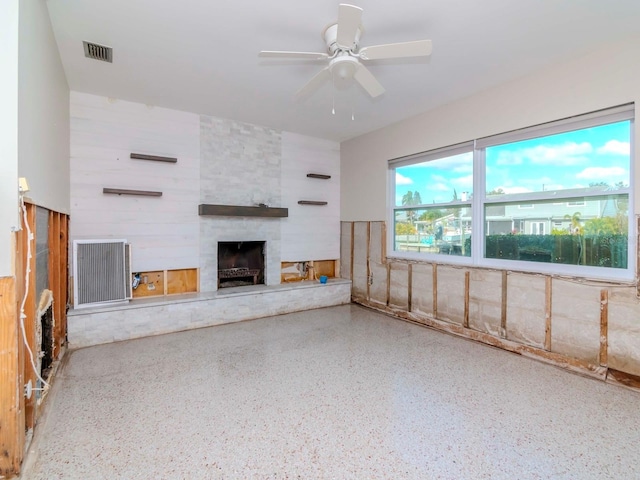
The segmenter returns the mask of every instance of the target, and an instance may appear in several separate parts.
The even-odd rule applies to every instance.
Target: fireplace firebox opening
[[[236,241],[234,242],[218,242],[218,288],[234,287],[261,284],[265,283],[265,241]]]

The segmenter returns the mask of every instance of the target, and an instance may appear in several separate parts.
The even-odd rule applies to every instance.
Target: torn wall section
[[[449,265],[392,258],[385,256],[386,226],[384,222],[341,222],[341,276],[352,280],[352,300],[395,316],[517,353],[529,356],[575,371],[640,389],[640,303],[638,285],[612,282],[594,282],[542,274]]]

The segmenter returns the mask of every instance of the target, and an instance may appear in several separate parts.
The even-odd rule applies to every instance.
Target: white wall
[[[340,257],[340,153],[339,143],[291,133],[282,132],[282,160],[281,164],[282,188],[282,205],[289,208],[289,217],[283,220],[281,225],[282,261],[303,261],[329,259],[336,259]],[[305,206],[297,204],[298,200],[327,201],[327,206]],[[332,176],[327,180],[308,178],[307,173],[318,173]]]
[[[132,271],[143,271],[199,267],[199,219],[197,209],[199,196],[200,120],[199,115],[85,94],[71,92],[71,210],[70,239],[87,239],[126,238],[132,245]],[[162,191],[162,197],[119,196],[103,194],[103,187],[157,191]],[[177,164],[130,159],[130,153],[138,153],[179,158]]]
[[[41,0],[22,0],[20,4],[19,27],[19,121],[18,125],[19,143],[19,176],[26,177],[30,187],[29,196],[36,204],[58,212],[69,213],[69,90],[50,22],[46,2]]]
[[[472,96],[341,144],[341,218],[345,221],[386,219],[387,189],[387,160],[529,126],[636,101],[635,144],[635,158],[640,160],[640,42],[640,36],[623,43],[605,47],[595,52]],[[635,210],[640,213],[640,168],[635,168]]]
[[[280,283],[280,261],[303,261],[339,258],[340,225],[339,221],[340,189],[339,145],[334,142],[268,129],[264,127],[80,93],[71,92],[71,239],[93,239],[124,238],[132,243],[132,269],[138,271],[200,267],[201,290],[205,291],[217,289],[217,241],[250,240],[267,240],[267,284]],[[250,206],[265,203],[273,207],[289,207],[289,217],[285,219],[207,217],[198,215],[199,203],[207,203]],[[161,198],[105,195],[102,187],[162,191]],[[134,160],[129,158],[131,152],[177,157],[177,164]],[[322,207],[304,207],[297,204],[297,200],[324,200],[330,203]],[[306,177],[306,173],[324,173],[332,176],[331,180],[314,180]]]
[[[17,95],[18,89],[18,36],[19,14],[19,0],[8,0],[3,3],[0,19],[0,87],[0,132],[0,277],[14,275],[13,258],[13,236],[12,229],[19,225],[18,216],[18,193],[17,189],[18,173],[18,131],[17,127],[18,107]]]

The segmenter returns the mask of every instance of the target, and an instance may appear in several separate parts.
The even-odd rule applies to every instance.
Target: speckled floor
[[[397,320],[356,306],[347,305],[73,351],[58,375],[46,413],[38,427],[25,466],[23,479],[581,479],[640,479],[640,394],[501,351]]]

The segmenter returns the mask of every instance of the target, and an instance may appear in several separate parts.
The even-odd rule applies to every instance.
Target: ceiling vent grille
[[[109,47],[89,42],[83,41],[85,57],[93,59],[107,62],[112,63],[112,58],[113,56],[111,47]]]

